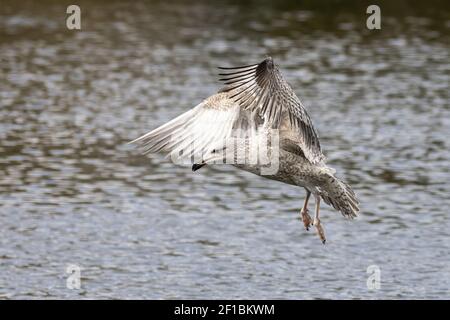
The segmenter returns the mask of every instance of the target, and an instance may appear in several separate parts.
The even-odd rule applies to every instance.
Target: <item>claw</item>
[[[303,209],[302,208],[301,213],[302,220],[307,231],[309,231],[309,229],[312,223],[312,219],[308,213],[308,209]]]
[[[314,221],[314,225],[316,228],[318,234],[323,244],[327,243],[326,242],[325,233],[323,228],[321,224],[319,219],[315,219]]]

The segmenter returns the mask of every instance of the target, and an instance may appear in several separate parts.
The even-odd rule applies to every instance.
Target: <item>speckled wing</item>
[[[236,67],[227,68],[221,67],[224,72],[219,75],[225,76],[220,80],[225,82],[225,87],[221,91],[230,93],[230,99],[233,99],[240,107],[253,113],[256,110],[265,121],[266,125],[276,129],[280,129],[280,135],[281,147],[291,150],[296,149],[296,146],[300,147],[302,155],[313,164],[317,164],[324,160],[324,156],[321,150],[319,139],[307,111],[284,78],[278,68],[270,57],[258,64]]]
[[[241,113],[239,105],[228,97],[228,93],[219,93],[209,97],[192,109],[184,113],[165,124],[138,138],[131,142],[140,146],[145,153],[161,152],[170,155],[172,159],[181,163],[190,163],[193,159],[195,163],[205,163],[205,157],[211,158],[211,153],[216,149],[220,149],[232,135],[233,131],[240,120]]]

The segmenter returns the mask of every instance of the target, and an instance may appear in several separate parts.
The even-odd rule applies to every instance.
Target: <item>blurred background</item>
[[[367,30],[367,1],[220,1],[1,1],[0,19],[0,299],[49,298],[193,299],[204,298],[303,299],[450,298],[450,223],[448,211],[450,204],[450,110],[449,101],[450,53],[450,1],[375,1],[381,7],[381,30]],[[313,231],[306,232],[298,216],[305,190],[269,180],[226,166],[206,167],[193,174],[189,167],[177,166],[157,154],[146,158],[126,143],[197,104],[220,88],[216,67],[257,63],[268,54],[272,56],[307,108],[318,131],[328,163],[358,192],[362,205],[361,217],[351,222],[326,206],[321,213],[328,241],[324,247]],[[81,30],[66,29],[66,7],[72,3],[81,7]],[[68,263],[81,266],[81,290],[71,290],[66,287]],[[381,271],[381,290],[367,290],[368,266],[377,265]]]

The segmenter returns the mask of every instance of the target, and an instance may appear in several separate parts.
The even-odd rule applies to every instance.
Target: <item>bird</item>
[[[304,188],[306,195],[300,211],[300,217],[307,231],[313,226],[324,245],[326,241],[325,232],[320,219],[320,204],[322,200],[347,218],[352,219],[358,216],[360,204],[355,193],[349,185],[336,176],[336,170],[328,166],[321,147],[318,134],[305,107],[284,78],[279,67],[269,55],[259,63],[234,67],[220,67],[219,80],[224,83],[222,88],[196,106],[170,121],[130,142],[141,148],[144,154],[160,152],[164,153],[175,163],[190,163],[194,172],[208,165],[224,163],[269,179]],[[308,206],[311,194],[315,200],[314,219],[310,216]]]

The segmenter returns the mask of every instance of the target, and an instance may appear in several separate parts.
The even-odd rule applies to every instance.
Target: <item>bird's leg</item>
[[[324,230],[321,225],[319,217],[320,201],[320,197],[319,195],[315,195],[315,206],[316,204],[315,211],[314,221],[313,223],[321,240],[324,245],[326,241]]]
[[[307,231],[308,230],[311,225],[312,219],[308,213],[308,203],[311,193],[309,190],[306,190],[306,197],[303,206],[301,210],[301,214],[302,220]]]

